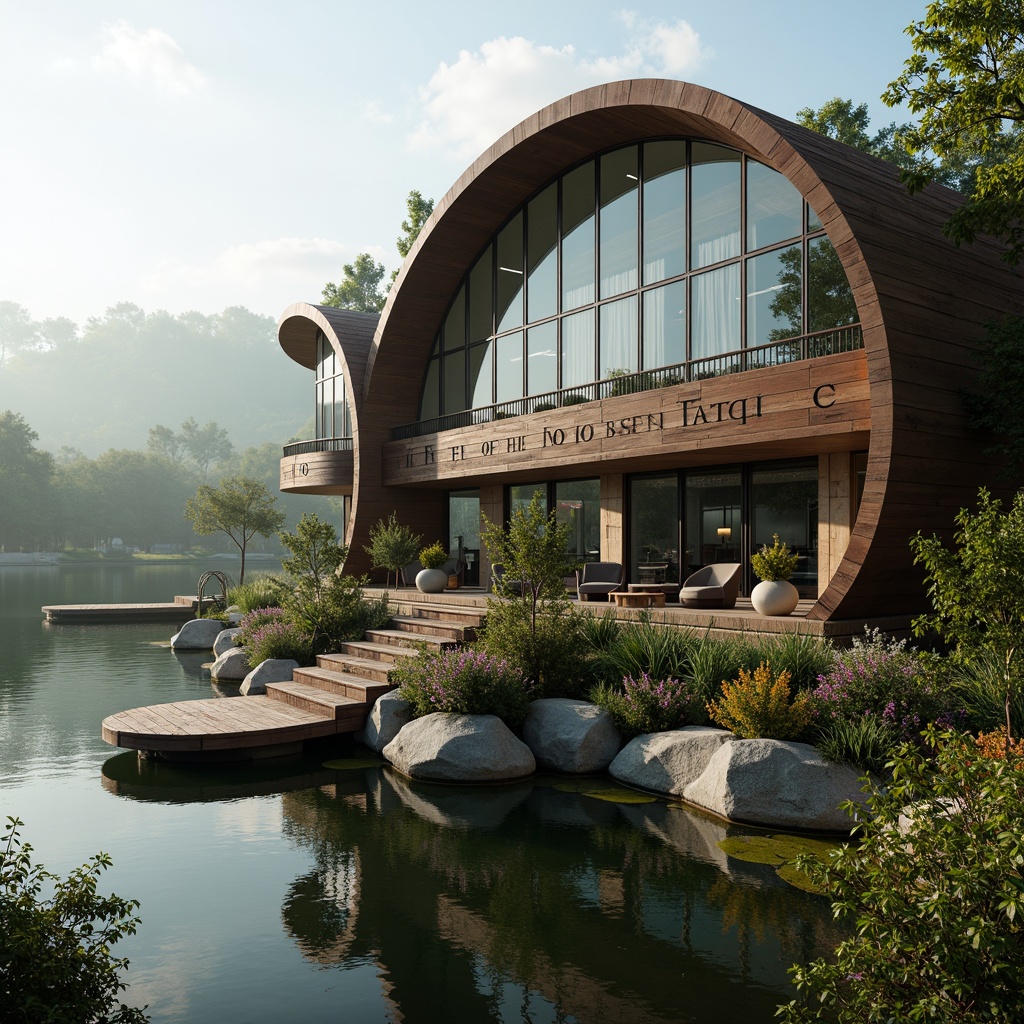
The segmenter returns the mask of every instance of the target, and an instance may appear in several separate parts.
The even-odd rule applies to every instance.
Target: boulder
[[[595,704],[563,698],[550,698],[535,701],[530,704],[523,731],[523,739],[540,766],[571,774],[585,774],[604,772],[622,747],[622,738],[607,712]]]
[[[231,647],[216,658],[210,670],[212,678],[219,680],[243,680],[251,669],[245,649],[238,647]]]
[[[764,739],[740,740],[725,744],[715,753],[703,774],[684,789],[684,799],[731,820],[764,826],[848,833],[852,820],[838,805],[847,800],[865,804],[857,771],[847,766],[826,762],[815,748],[807,744]]]
[[[179,632],[172,637],[171,642],[172,649],[183,650],[211,650],[219,634],[223,629],[223,623],[218,619],[195,619],[185,622]]]
[[[383,754],[397,769],[414,778],[442,781],[497,781],[520,778],[535,772],[536,762],[528,747],[516,737],[496,715],[462,715],[447,713],[435,713],[409,722],[384,749]]]
[[[289,681],[293,678],[293,671],[299,667],[299,663],[293,659],[266,659],[246,674],[240,688],[240,692],[242,696],[266,694],[266,683]]]
[[[399,690],[392,690],[378,697],[374,703],[367,718],[365,727],[354,736],[357,741],[380,754],[398,733],[412,718],[412,709],[410,703],[399,695]]]
[[[735,737],[730,731],[704,726],[688,726],[681,729],[641,735],[630,741],[609,765],[609,773],[621,782],[644,789],[680,796],[691,783],[702,775],[712,758],[723,744],[731,744]]]
[[[213,653],[218,657],[227,651],[236,649],[238,645],[235,641],[235,637],[241,632],[241,628],[230,628],[228,629],[222,629],[214,641],[213,649]]]

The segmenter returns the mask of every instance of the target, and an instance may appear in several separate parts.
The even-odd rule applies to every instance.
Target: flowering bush
[[[260,627],[269,623],[286,621],[286,611],[280,607],[273,606],[253,610],[243,616],[239,623],[240,632],[236,636],[236,643],[241,646],[248,646],[252,636]]]
[[[245,646],[250,665],[255,666],[267,659],[293,659],[301,665],[311,664],[313,660],[312,644],[309,636],[288,621],[280,618],[274,618],[259,625],[249,633]]]
[[[908,647],[905,640],[886,639],[878,630],[868,630],[864,639],[856,638],[849,650],[836,652],[835,668],[818,678],[818,686],[810,696],[818,729],[825,730],[831,720],[843,719],[850,721],[865,716],[876,717],[892,729],[896,738],[916,740],[926,724],[936,721],[941,727],[960,723],[961,717],[950,710],[943,676],[936,659],[927,657]]]
[[[647,733],[680,728],[693,721],[694,713],[702,706],[688,683],[672,678],[657,680],[644,671],[637,680],[628,675],[623,678],[621,688],[602,684],[592,689],[591,700],[608,711],[618,729],[628,738]]]
[[[811,705],[806,692],[801,692],[790,702],[790,672],[782,671],[773,679],[769,663],[762,662],[752,674],[740,668],[739,678],[731,683],[723,680],[720,700],[707,704],[708,713],[713,721],[745,739],[763,738],[784,740],[798,738],[812,719]]]
[[[1024,770],[1024,739],[1007,738],[1006,731],[996,731],[988,733],[980,733],[974,740],[975,746],[983,757],[994,760],[1005,760],[1007,755],[1007,747],[1014,767],[1020,770]]]
[[[486,652],[469,648],[457,648],[428,654],[416,659],[410,658],[394,670],[392,678],[400,684],[400,695],[412,705],[414,717],[419,717],[436,712],[463,714],[494,714],[515,730],[520,728],[525,720],[531,693],[522,671],[505,660],[490,656]]]

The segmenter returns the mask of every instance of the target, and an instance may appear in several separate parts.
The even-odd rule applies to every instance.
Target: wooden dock
[[[195,616],[198,603],[196,596],[174,596],[173,602],[153,603],[50,605],[41,608],[47,622],[110,623],[151,622],[165,622],[182,624]]]
[[[388,674],[398,660],[419,653],[410,640],[445,647],[473,638],[483,616],[482,609],[452,609],[412,605],[393,619],[388,629],[368,631],[363,641],[343,644],[340,652],[318,656],[316,666],[295,669],[291,681],[267,684],[266,695],[189,700],[126,710],[107,717],[102,724],[102,738],[109,744],[171,759],[207,760],[246,759],[298,752],[304,743],[360,731],[377,697],[393,688]]]

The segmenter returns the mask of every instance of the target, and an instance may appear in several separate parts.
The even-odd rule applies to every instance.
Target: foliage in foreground
[[[855,832],[861,842],[839,848],[824,864],[801,858],[800,864],[831,897],[835,915],[855,922],[855,934],[838,945],[834,956],[791,969],[802,999],[780,1008],[779,1016],[788,1024],[822,1020],[846,1024],[904,1021],[1011,1024],[1020,1020],[1020,995],[1024,988],[1024,838],[1024,774],[1006,762],[985,758],[965,737],[928,730],[926,752],[907,745],[894,759],[891,784],[870,794],[871,817],[858,821]]]
[[[392,679],[400,684],[400,695],[412,705],[414,717],[418,717],[437,712],[461,714],[490,714],[498,716],[513,730],[519,730],[525,720],[531,695],[522,671],[505,660],[492,657],[482,651],[464,647],[436,652],[405,660],[392,673]]]
[[[395,573],[395,586],[398,587],[401,571],[415,560],[421,544],[422,537],[412,531],[410,527],[398,522],[396,513],[392,512],[387,520],[381,520],[370,529],[370,544],[363,548],[370,557],[372,567],[383,568],[388,572],[388,583],[390,583],[390,573]]]
[[[149,1020],[142,1010],[119,1003],[120,994],[128,987],[120,976],[128,961],[114,956],[110,947],[123,937],[134,934],[138,926],[137,901],[96,894],[99,875],[112,864],[109,856],[100,852],[64,879],[31,862],[32,847],[20,839],[21,820],[8,817],[5,832],[0,841],[0,1015],[12,1024],[44,1021],[56,1024],[135,1024]],[[44,899],[42,893],[52,888],[52,895]]]

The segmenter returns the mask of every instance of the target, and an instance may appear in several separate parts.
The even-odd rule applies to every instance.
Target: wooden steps
[[[483,618],[483,609],[402,601],[402,614],[394,616],[388,628],[368,631],[363,640],[344,643],[338,652],[318,656],[316,666],[295,669],[291,681],[267,684],[265,696],[195,700],[134,709],[109,716],[102,723],[102,738],[110,744],[173,758],[232,757],[243,759],[298,750],[305,741],[360,731],[376,698],[395,687],[388,674],[402,658],[415,657],[424,649],[454,646],[472,639]]]

